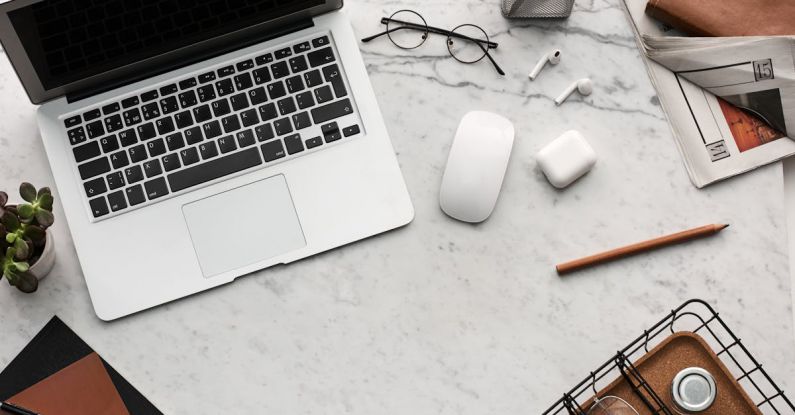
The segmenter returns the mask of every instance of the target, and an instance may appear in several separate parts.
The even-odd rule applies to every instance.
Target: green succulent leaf
[[[54,201],[54,197],[48,192],[49,193],[40,194],[38,198],[37,198],[39,205],[40,208],[48,211],[52,211]]]
[[[44,229],[38,226],[34,225],[28,225],[25,230],[25,236],[31,240],[34,245],[39,246],[43,246],[46,239],[46,233]]]
[[[35,219],[39,226],[45,229],[53,225],[54,221],[54,215],[49,211],[41,209],[38,209],[35,214]]]
[[[25,293],[32,293],[36,291],[38,287],[38,279],[32,273],[25,271],[20,271],[17,275],[16,283],[11,285],[14,285],[21,291]]]
[[[41,198],[42,195],[46,194],[51,195],[51,189],[48,187],[43,187],[38,191],[37,196],[37,198]]]
[[[15,232],[19,229],[20,225],[19,219],[17,217],[12,211],[8,210],[3,213],[3,214],[0,218],[0,222],[4,225],[8,232]]]
[[[6,204],[8,200],[8,196],[6,192],[0,191],[0,208],[5,207]]]
[[[32,205],[28,204],[21,204],[17,206],[17,211],[20,217],[24,220],[32,219],[35,213],[35,209]]]
[[[36,200],[37,192],[34,186],[27,182],[23,182],[20,186],[19,192],[23,199],[28,202],[32,203]]]
[[[17,260],[23,260],[28,259],[31,252],[30,247],[26,241],[18,237],[14,242],[14,247],[16,251],[15,258]]]
[[[5,241],[10,244],[16,243],[15,242],[17,238],[17,234],[15,233],[8,233],[7,235],[6,233]]]

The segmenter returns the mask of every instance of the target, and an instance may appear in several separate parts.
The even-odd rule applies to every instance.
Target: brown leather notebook
[[[9,402],[44,415],[52,414],[65,415],[130,415],[100,358],[96,353],[92,353],[10,398]]]
[[[646,14],[670,26],[693,36],[750,36],[795,35],[795,0],[649,0],[646,7]]]

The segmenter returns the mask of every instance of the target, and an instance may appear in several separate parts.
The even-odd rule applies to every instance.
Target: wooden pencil
[[[595,265],[604,263],[625,257],[671,245],[688,241],[700,238],[714,235],[729,226],[728,224],[712,224],[668,235],[626,246],[579,259],[556,265],[557,274],[561,275]]]

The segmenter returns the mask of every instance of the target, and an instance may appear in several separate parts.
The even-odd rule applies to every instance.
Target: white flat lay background
[[[100,322],[93,313],[65,221],[53,227],[58,250],[57,266],[35,295],[26,296],[0,283],[0,366],[5,366],[42,326],[56,313],[166,414],[261,413],[294,414],[526,414],[541,413],[570,386],[681,302],[696,297],[710,301],[785,390],[795,385],[795,359],[782,168],[777,164],[698,191],[689,181],[618,1],[578,1],[571,19],[560,21],[507,21],[500,15],[498,1],[350,1],[345,6],[359,37],[382,30],[379,18],[403,7],[419,10],[433,26],[450,27],[470,22],[483,26],[499,47],[494,56],[509,75],[501,79],[487,62],[465,66],[448,57],[443,36],[431,36],[422,48],[404,52],[383,39],[360,45],[417,212],[415,221],[407,227],[291,265],[259,272],[226,286],[111,323]],[[458,119],[471,109],[492,110],[513,120],[518,134],[497,209],[487,222],[472,226],[447,218],[438,207],[439,184]],[[5,58],[0,58],[0,188],[13,190],[24,179],[40,186],[53,183],[36,128],[34,112]],[[732,225],[719,236],[602,266],[561,279],[554,274],[553,264],[608,248],[704,224],[725,222]],[[532,155],[566,129],[579,129],[601,157],[593,171],[564,191],[555,190],[538,170]],[[575,96],[558,109],[551,101],[571,82],[586,75],[594,79],[595,93],[586,99]],[[540,56],[555,46],[565,51],[560,65],[546,68],[534,83],[525,76]],[[147,261],[130,253],[129,261]]]

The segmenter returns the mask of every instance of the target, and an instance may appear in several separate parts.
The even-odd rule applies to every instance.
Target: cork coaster
[[[711,407],[698,414],[713,415],[758,415],[762,414],[720,359],[701,337],[691,332],[680,332],[670,336],[638,360],[634,365],[663,402],[675,413],[687,414],[691,412],[681,410],[674,402],[672,394],[672,382],[677,373],[689,367],[700,367],[712,374],[716,382],[717,396]],[[651,415],[652,413],[637,396],[623,377],[620,377],[599,392],[598,397],[615,396],[622,398],[635,408],[642,415]],[[593,402],[592,398],[583,406],[588,409]]]

